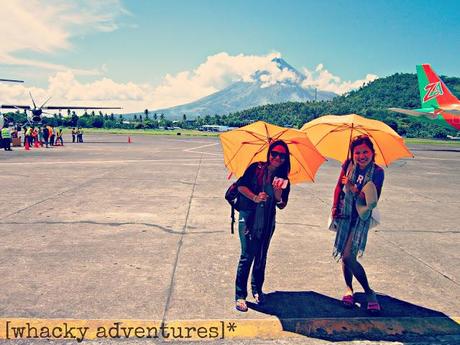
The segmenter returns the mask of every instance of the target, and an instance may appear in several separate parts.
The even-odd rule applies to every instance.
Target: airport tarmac
[[[268,256],[265,290],[269,295],[265,306],[252,305],[248,313],[234,311],[234,280],[240,249],[238,236],[230,234],[230,208],[222,196],[230,183],[224,166],[220,144],[217,138],[170,136],[131,136],[132,143],[128,144],[127,135],[85,135],[85,144],[65,143],[64,147],[32,149],[14,148],[13,152],[0,152],[0,175],[3,181],[0,198],[0,339],[4,334],[6,321],[27,319],[52,320],[154,320],[169,324],[181,319],[186,324],[209,322],[225,329],[232,321],[241,327],[237,333],[225,335],[229,341],[248,341],[252,338],[292,342],[321,344],[339,340],[359,343],[363,337],[376,341],[407,341],[414,335],[449,335],[460,336],[460,258],[459,243],[460,147],[411,146],[415,158],[398,161],[385,170],[385,181],[379,206],[383,223],[369,234],[367,249],[361,261],[366,269],[372,287],[379,293],[383,311],[379,317],[370,317],[360,308],[345,311],[339,303],[344,290],[340,265],[331,257],[334,234],[326,229],[333,191],[340,168],[339,162],[328,161],[320,169],[315,183],[296,185],[292,188],[288,206],[277,214],[277,225]]]

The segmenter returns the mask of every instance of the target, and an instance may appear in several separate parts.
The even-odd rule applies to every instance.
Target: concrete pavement
[[[397,162],[385,171],[386,177],[379,206],[383,224],[370,233],[366,252],[362,260],[372,286],[381,296],[383,311],[380,317],[369,317],[362,309],[344,310],[339,303],[343,290],[340,265],[331,257],[334,234],[326,230],[326,221],[340,164],[330,161],[321,167],[315,184],[294,185],[287,209],[278,213],[277,227],[269,253],[265,289],[269,294],[268,303],[262,307],[252,305],[250,312],[243,314],[235,311],[233,303],[235,270],[239,255],[238,237],[230,234],[230,209],[222,196],[229,184],[217,138],[200,138],[145,136],[131,136],[132,143],[128,145],[126,136],[110,135],[85,135],[86,143],[46,149],[16,150],[10,153],[0,151],[0,174],[3,179],[0,215],[0,338],[7,319],[60,320],[154,320],[168,324],[178,320],[189,322],[236,322],[240,329],[226,339],[281,339],[285,337],[312,341],[316,339],[354,341],[360,339],[406,341],[417,335],[459,335],[460,262],[458,226],[460,149],[424,146],[412,147],[416,158]]]

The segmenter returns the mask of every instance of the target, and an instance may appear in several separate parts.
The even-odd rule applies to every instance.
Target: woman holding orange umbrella
[[[264,282],[267,254],[271,238],[275,228],[275,221],[276,207],[282,209],[287,205],[290,188],[288,177],[290,170],[290,158],[288,146],[284,141],[279,140],[272,143],[269,147],[266,162],[257,162],[250,165],[238,182],[238,190],[243,197],[240,200],[239,227],[239,234],[241,245],[241,254],[238,266],[236,280],[236,309],[243,312],[248,310],[246,302],[249,273],[252,265],[252,274],[251,283],[252,293],[256,303],[262,303],[264,298],[262,287]]]
[[[257,303],[263,302],[264,295],[262,291],[268,249],[275,226],[275,215],[276,207],[283,209],[287,204],[291,183],[312,182],[319,168],[325,159],[318,151],[305,133],[294,129],[276,126],[262,121],[258,121],[246,126],[221,134],[220,138],[224,154],[224,161],[227,168],[239,178],[238,182],[239,234],[241,245],[241,252],[236,279],[236,309],[244,312],[248,310],[246,301],[247,295],[247,284],[250,270],[252,265],[252,274],[251,285],[254,298]]]
[[[346,291],[342,299],[344,307],[354,307],[353,286],[353,278],[356,278],[363,288],[367,297],[367,311],[372,312],[377,312],[381,310],[375,293],[370,287],[365,270],[357,260],[358,255],[362,256],[366,245],[368,232],[371,220],[371,213],[363,210],[359,205],[372,203],[371,208],[375,206],[380,195],[384,179],[384,170],[375,163],[375,152],[373,144],[368,136],[363,135],[354,138],[350,146],[350,154],[351,158],[344,163],[335,189],[332,216],[337,224],[337,231],[333,255],[342,259],[342,269],[346,287]],[[374,200],[370,202],[371,193],[375,195]]]
[[[414,157],[406,146],[403,139],[391,128],[381,121],[370,119],[354,114],[348,115],[326,115],[313,120],[305,124],[302,129],[322,155],[344,162],[335,190],[332,214],[337,232],[333,255],[337,258],[342,258],[343,273],[346,285],[346,292],[342,299],[343,304],[347,307],[352,307],[354,303],[352,280],[354,276],[363,287],[366,293],[368,302],[367,309],[371,312],[378,312],[380,308],[376,295],[369,285],[365,270],[356,258],[362,255],[366,246],[368,229],[373,221],[373,209],[376,205],[382,188],[384,177],[383,169],[377,164],[387,166],[398,159]]]

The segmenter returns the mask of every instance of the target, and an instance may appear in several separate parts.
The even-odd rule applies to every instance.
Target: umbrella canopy
[[[349,158],[348,153],[350,144],[354,137],[365,135],[369,136],[374,145],[375,153],[375,160],[377,164],[387,166],[392,162],[398,159],[408,157],[414,157],[404,143],[404,140],[390,127],[381,121],[369,119],[363,117],[355,114],[348,115],[326,115],[306,123],[300,130],[305,132],[316,147],[324,156],[338,160],[342,162]]]
[[[309,181],[313,181],[316,173],[319,167],[325,160],[308,138],[306,134],[298,130],[280,127],[261,121],[221,134],[220,137],[223,149],[225,166],[234,174],[238,177],[242,176],[249,165],[255,162],[267,160],[267,155],[269,146],[273,141],[282,140],[288,145],[290,153],[291,170],[289,176],[291,183],[295,183]]]

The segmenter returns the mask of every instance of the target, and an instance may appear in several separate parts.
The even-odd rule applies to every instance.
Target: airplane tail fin
[[[451,92],[444,83],[439,77],[433,70],[429,64],[425,64],[421,65],[416,65],[420,96],[422,108],[430,107],[437,108],[443,105],[448,105],[459,102],[458,100]]]

